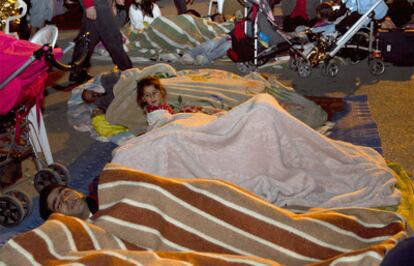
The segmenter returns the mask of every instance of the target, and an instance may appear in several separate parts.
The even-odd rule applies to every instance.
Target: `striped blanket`
[[[233,28],[234,23],[228,23],[218,24],[207,19],[199,18],[189,15],[181,15],[173,17],[168,17],[162,16],[155,19],[148,28],[141,32],[128,28],[123,31],[129,40],[128,53],[131,57],[157,58],[159,54],[165,53],[182,54],[183,52],[217,36],[227,33]]]
[[[399,216],[391,212],[360,208],[324,209],[316,209],[304,214],[297,214],[278,208],[235,186],[218,180],[196,179],[168,179],[109,164],[102,173],[98,190],[100,205],[100,211],[88,221],[82,221],[76,218],[55,214],[45,223],[38,228],[15,237],[7,242],[0,250],[0,258],[6,265],[59,265],[76,262],[89,265],[106,265],[111,264],[126,265],[155,263],[159,265],[240,265],[356,265],[378,265],[386,252],[407,236],[405,223]]]

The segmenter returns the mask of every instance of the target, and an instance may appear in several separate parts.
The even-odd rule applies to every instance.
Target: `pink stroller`
[[[49,63],[63,70],[68,70],[74,65],[63,65],[54,58],[61,58],[63,53],[61,49],[53,49],[57,36],[57,27],[49,26],[42,29],[34,38],[32,42],[20,40],[0,32],[0,84],[0,225],[8,227],[17,225],[32,211],[32,198],[20,190],[8,189],[22,177],[21,162],[27,158],[33,158],[37,171],[34,177],[34,186],[38,192],[45,186],[51,183],[67,184],[69,177],[69,172],[63,165],[53,162],[40,109],[43,98],[46,80],[48,76]],[[39,151],[43,152],[44,158],[40,157]],[[46,44],[42,46],[33,42]]]

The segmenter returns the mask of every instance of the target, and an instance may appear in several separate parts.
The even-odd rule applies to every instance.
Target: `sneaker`
[[[186,53],[187,54],[185,54],[181,57],[180,62],[185,65],[190,65],[194,64],[194,59],[191,55]]]
[[[78,72],[71,72],[69,76],[69,82],[77,84],[80,84],[89,80],[92,78],[94,78],[84,69]]]
[[[204,65],[208,63],[208,62],[207,58],[203,55],[198,55],[197,57],[196,55],[195,62],[193,62],[197,65]]]
[[[177,62],[179,61],[180,57],[178,55],[170,53],[166,54],[160,54],[160,60],[163,61],[172,63]]]

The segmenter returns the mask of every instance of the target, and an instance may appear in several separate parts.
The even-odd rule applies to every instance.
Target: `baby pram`
[[[295,50],[289,36],[280,30],[273,17],[268,1],[264,0],[247,0],[243,2],[244,4],[244,18],[236,22],[234,29],[231,33],[232,41],[232,47],[227,52],[228,57],[235,62],[238,69],[243,73],[247,73],[263,66],[279,54],[289,49]],[[268,36],[265,44],[259,41],[259,35]],[[300,50],[296,50],[297,54],[301,54]]]
[[[304,49],[304,44],[293,43],[296,39],[281,31],[275,21],[267,1],[255,0],[247,0],[245,7],[245,12],[246,16],[243,22],[243,30],[247,38],[241,38],[236,35],[234,30],[232,36],[233,46],[227,55],[234,61],[239,63],[239,71],[254,70],[276,56],[281,51],[286,50],[287,45],[290,52],[290,67],[296,70],[301,77],[305,78],[310,76],[313,68],[320,67],[322,73],[334,77],[339,73],[339,65],[332,59],[338,54],[342,48],[353,49],[360,49],[368,52],[369,56],[369,64],[371,73],[378,75],[382,74],[385,70],[385,66],[381,59],[381,54],[378,48],[378,40],[375,48],[374,45],[374,22],[373,24],[374,10],[381,4],[383,4],[383,0],[378,0],[342,35],[333,35],[327,36],[321,33],[313,34],[311,40],[315,42],[311,49]],[[241,39],[249,39],[250,53],[240,49]],[[269,37],[269,47],[263,47],[260,43],[260,35],[262,34]],[[368,36],[368,45],[361,45],[355,42],[360,38],[357,34],[364,36]],[[369,33],[358,34],[360,30],[370,23]],[[249,55],[242,58],[235,56],[240,54]]]
[[[37,171],[34,177],[34,186],[38,192],[45,186],[51,183],[67,184],[69,177],[68,170],[63,165],[53,162],[40,109],[40,105],[43,96],[49,63],[63,70],[70,70],[73,65],[65,65],[59,62],[54,58],[60,58],[63,53],[61,49],[53,49],[56,41],[58,32],[56,26],[47,26],[39,31],[30,42],[17,39],[0,31],[0,77],[0,225],[9,227],[19,224],[24,218],[30,214],[32,206],[31,197],[22,191],[11,188],[22,177],[21,162],[27,158],[32,157],[34,161]],[[41,151],[45,158],[40,156]]]

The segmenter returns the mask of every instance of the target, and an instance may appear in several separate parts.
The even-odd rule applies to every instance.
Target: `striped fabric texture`
[[[178,15],[180,16],[168,17],[163,16],[156,18],[143,32],[138,32],[129,28],[123,31],[129,40],[128,53],[131,57],[137,57],[156,58],[159,54],[166,53],[180,54],[189,49],[193,48],[206,41],[214,38],[220,35],[228,33],[233,27],[234,23],[228,23],[218,24],[208,19],[195,17],[190,15]]]
[[[407,228],[403,219],[394,213],[365,208],[314,209],[306,213],[298,214],[276,207],[248,192],[235,186],[219,180],[195,179],[169,179],[131,170],[114,164],[108,164],[101,176],[99,188],[100,211],[88,222],[58,214],[52,215],[50,219],[39,228],[17,236],[5,244],[0,251],[0,259],[7,265],[58,265],[71,262],[77,265],[105,265],[118,263],[122,265],[145,265],[152,263],[160,265],[280,265],[378,265],[387,251],[394,247],[398,242],[407,237]]]

